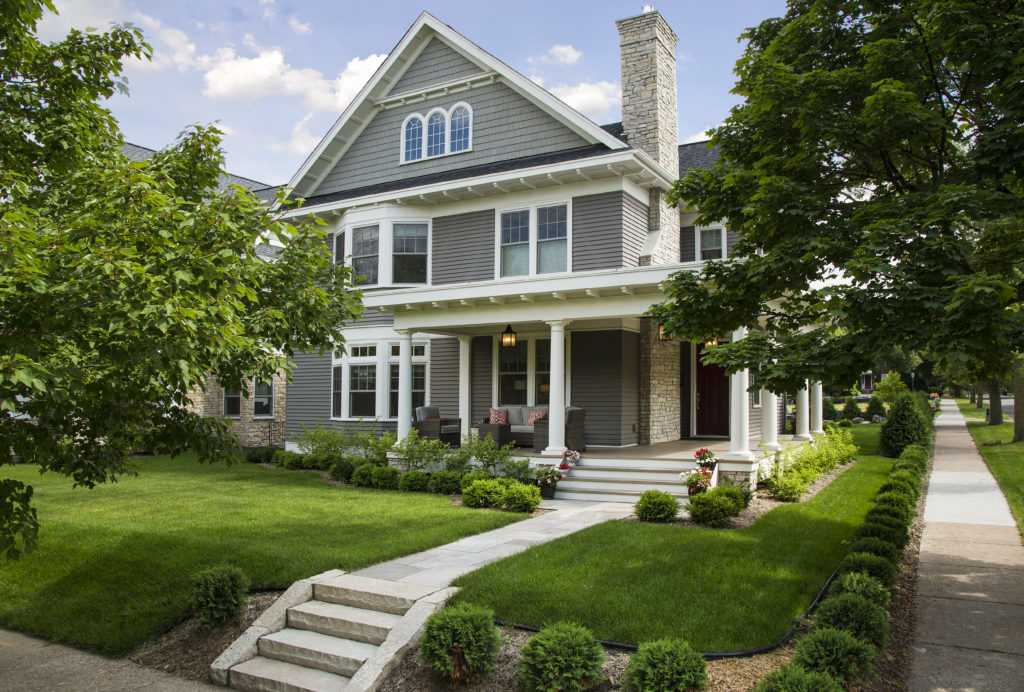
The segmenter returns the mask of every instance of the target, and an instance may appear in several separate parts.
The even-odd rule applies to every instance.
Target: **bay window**
[[[378,284],[378,263],[379,229],[377,225],[354,228],[352,242],[352,267],[357,277],[356,284]]]
[[[393,256],[392,283],[396,284],[409,283],[427,283],[427,253],[428,231],[427,224],[394,223],[393,228],[393,241],[392,248]]]

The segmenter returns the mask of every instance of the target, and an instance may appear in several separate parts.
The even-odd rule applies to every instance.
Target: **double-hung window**
[[[567,204],[562,204],[503,212],[499,216],[499,239],[500,245],[499,272],[501,277],[520,276],[565,272],[569,266],[569,210]]]
[[[377,225],[358,227],[353,230],[352,247],[352,266],[357,279],[357,283],[374,285],[378,283],[378,265],[379,229]]]
[[[499,405],[527,405],[528,359],[528,345],[526,340],[521,340],[513,347],[503,347],[499,348],[498,361]]]
[[[241,406],[241,393],[240,388],[234,387],[225,387],[223,391],[223,415],[226,417],[239,417]]]
[[[710,260],[725,259],[724,232],[723,228],[699,229],[699,257],[701,261]]]
[[[377,384],[377,345],[358,345],[350,347],[348,371],[348,417],[355,418],[374,418],[377,414],[377,396],[376,392]]]
[[[563,205],[537,208],[537,274],[567,271],[567,207]]]
[[[392,248],[393,254],[392,283],[396,284],[415,283],[427,283],[427,253],[428,231],[427,224],[421,223],[394,223],[393,228],[393,239]]]
[[[530,214],[529,210],[501,213],[501,276],[516,276],[529,274],[530,220]]]
[[[254,417],[269,417],[273,416],[273,381],[269,382],[256,382],[253,403],[253,413]]]

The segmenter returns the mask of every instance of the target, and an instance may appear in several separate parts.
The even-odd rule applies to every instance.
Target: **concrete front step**
[[[437,591],[439,587],[417,585],[346,574],[340,577],[316,584],[314,588],[314,598],[323,601],[399,615],[403,614],[419,599]]]
[[[313,631],[323,634],[377,645],[383,642],[392,628],[402,620],[400,615],[322,601],[314,600],[288,608],[287,623],[289,627]]]
[[[348,677],[282,661],[257,656],[232,667],[229,673],[229,683],[232,688],[252,692],[336,692],[345,688],[349,681]]]
[[[689,470],[671,470],[643,467],[602,467],[576,466],[569,473],[569,478],[592,479],[613,479],[663,481],[671,482],[680,480],[680,473],[689,473]]]
[[[309,630],[287,628],[260,638],[258,648],[260,655],[265,657],[309,667],[344,676],[352,676],[379,647],[373,644],[332,636]]]
[[[558,483],[554,499],[571,500],[580,500],[604,502],[624,502],[634,505],[642,493],[642,488],[630,491],[601,489],[595,489],[591,486],[580,488],[563,487],[565,480]],[[685,487],[682,492],[665,490],[678,499],[685,505],[688,499]]]
[[[559,482],[558,487],[578,488],[591,487],[595,489],[620,490],[631,492],[635,490],[642,492],[647,489],[659,489],[668,492],[678,492],[679,488],[687,489],[686,483],[677,477],[671,480],[664,480],[639,478],[580,477],[571,475]]]
[[[633,468],[642,469],[652,469],[664,471],[673,471],[677,473],[691,469],[696,465],[693,459],[681,460],[637,459],[586,457],[584,452],[584,456],[574,468],[594,468],[629,469]]]

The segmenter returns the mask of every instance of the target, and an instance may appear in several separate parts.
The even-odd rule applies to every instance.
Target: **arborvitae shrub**
[[[885,558],[894,564],[898,564],[902,557],[902,551],[898,546],[882,538],[865,536],[857,539],[853,547],[856,552],[861,552],[870,553]]]
[[[349,458],[343,458],[335,461],[330,468],[328,472],[329,476],[334,480],[341,482],[348,483],[351,479],[354,469],[354,464]]]
[[[460,486],[463,491],[467,488],[474,482],[480,480],[491,480],[492,478],[491,474],[482,469],[478,469],[461,476]]]
[[[582,626],[563,622],[546,627],[528,641],[521,649],[522,658],[519,664],[521,674],[520,681],[526,692],[547,692],[553,690],[564,692],[582,692],[596,685],[602,678],[600,670],[605,658],[604,652],[590,631]]]
[[[930,442],[930,421],[926,420],[912,397],[908,394],[898,395],[893,402],[886,422],[882,425],[879,442],[879,454],[883,456],[898,457],[908,445],[917,444],[927,447]]]
[[[742,501],[740,497],[721,492],[729,488],[717,487],[708,492],[696,495],[690,498],[687,509],[693,521],[714,528],[722,528],[728,525],[731,518],[737,516],[742,510]]]
[[[389,466],[374,466],[372,473],[372,484],[374,488],[392,490],[397,490],[400,473],[399,469]]]
[[[201,627],[210,629],[231,617],[242,612],[246,605],[249,580],[246,574],[239,568],[225,565],[206,569],[194,575],[192,581],[191,606]]]
[[[871,420],[875,415],[886,417],[887,415],[887,410],[881,398],[875,395],[872,395],[868,402],[865,412],[865,418]]]
[[[831,627],[847,631],[862,640],[871,644],[880,650],[884,648],[889,632],[888,618],[885,609],[857,593],[845,592],[829,598],[819,606],[815,615],[815,622],[818,627]]]
[[[856,417],[860,417],[863,418],[863,412],[857,402],[851,397],[847,399],[847,400],[842,413],[844,419],[851,420]]]
[[[865,572],[852,572],[838,576],[833,582],[830,588],[830,594],[834,596],[845,593],[855,593],[883,608],[888,608],[892,595],[882,582]],[[856,547],[861,548],[860,542]]]
[[[641,644],[637,652],[633,654],[626,669],[623,684],[624,689],[639,692],[674,692],[703,689],[708,683],[705,660],[699,653],[693,650],[687,642],[681,639],[664,639]]]
[[[896,573],[896,565],[884,558],[874,554],[859,552],[851,552],[840,562],[839,569],[840,575],[852,572],[865,572],[888,586],[894,584]]]
[[[816,629],[797,643],[794,663],[808,670],[823,673],[842,682],[850,681],[870,674],[872,661],[875,653],[871,645],[845,631],[827,627],[821,627]]]
[[[481,508],[500,507],[504,496],[505,490],[504,486],[495,479],[475,481],[463,489],[462,501],[464,506],[475,508]]]
[[[496,663],[501,644],[500,636],[492,620],[493,611],[463,603],[435,612],[427,618],[419,648],[421,660],[442,677],[456,683],[472,683],[487,675]]]
[[[373,487],[373,471],[376,467],[373,463],[367,462],[355,468],[351,476],[351,484],[361,487]]]
[[[404,473],[400,476],[398,484],[399,490],[411,492],[423,492],[428,489],[429,479],[426,473],[416,470],[412,470]]]
[[[840,417],[835,405],[830,398],[824,398],[822,402],[822,414],[823,420],[832,421],[837,421]]]
[[[507,486],[504,490],[503,499],[503,504],[508,511],[517,512],[532,512],[541,503],[540,488],[535,485],[525,485],[517,481],[515,484]]]
[[[639,520],[649,522],[665,522],[673,520],[678,513],[680,506],[679,501],[667,492],[656,490],[646,490],[634,506],[634,512]]]
[[[901,550],[905,548],[909,541],[909,533],[905,526],[901,527],[880,523],[876,520],[866,522],[857,528],[854,535],[856,539],[869,538],[877,538],[892,544]]]
[[[435,471],[429,478],[429,489],[431,493],[447,494],[451,495],[460,492],[461,488],[461,476],[459,472],[452,470]]]
[[[806,670],[798,666],[786,664],[781,668],[771,672],[754,688],[753,692],[843,692],[843,688],[837,680],[824,673]]]

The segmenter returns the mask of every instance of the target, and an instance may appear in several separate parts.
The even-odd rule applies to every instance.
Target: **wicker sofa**
[[[478,432],[482,437],[490,433],[499,444],[510,441],[521,447],[528,447],[540,452],[547,447],[549,438],[549,421],[546,417],[529,426],[527,423],[533,410],[547,410],[548,406],[507,406],[508,414],[507,431],[503,426],[490,424],[486,419],[478,424]],[[571,406],[565,408],[565,444],[567,448],[579,451],[585,451],[584,433],[585,409]]]
[[[439,408],[435,406],[423,406],[415,408],[413,428],[418,431],[420,438],[444,441],[454,447],[460,446],[461,436],[460,437],[461,418],[441,418]]]

